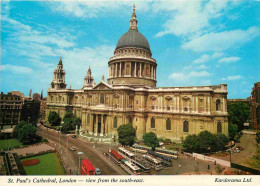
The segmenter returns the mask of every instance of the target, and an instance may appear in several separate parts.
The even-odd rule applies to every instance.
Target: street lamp
[[[59,126],[60,129],[59,134],[59,146],[62,146],[61,145],[60,138],[61,134],[61,130],[62,126]],[[59,147],[59,148],[60,148],[61,147]]]
[[[79,163],[78,172],[78,176],[80,173],[80,155],[84,154],[82,153],[84,152],[78,152],[79,158]]]

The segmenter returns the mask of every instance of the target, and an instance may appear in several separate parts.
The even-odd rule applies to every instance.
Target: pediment
[[[113,88],[108,84],[102,81],[101,82],[97,84],[97,85],[93,87],[93,89],[98,90],[109,90]]]

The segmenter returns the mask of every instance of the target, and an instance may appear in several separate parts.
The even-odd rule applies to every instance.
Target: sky
[[[153,57],[157,62],[157,87],[199,86],[208,85],[218,85],[226,82],[228,86],[228,98],[247,98],[250,94],[255,82],[260,81],[260,1],[220,0],[189,1],[184,0],[154,1],[150,0],[134,1],[43,1],[10,1],[2,0],[1,5],[1,40],[0,89],[5,93],[15,90],[21,91],[27,96],[30,91],[40,93],[42,88],[45,96],[52,80],[54,71],[61,56],[66,74],[65,79],[68,88],[71,84],[72,89],[82,89],[85,75],[90,65],[96,83],[100,83],[103,73],[107,79],[108,71],[108,59],[112,57],[118,40],[129,28],[129,22],[131,17],[133,4],[135,3],[139,31],[146,37],[149,42]]]

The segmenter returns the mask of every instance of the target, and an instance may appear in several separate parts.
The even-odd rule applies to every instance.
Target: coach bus
[[[153,149],[150,147],[143,146],[135,144],[130,148],[134,151],[136,151],[142,153],[147,153],[147,151]]]
[[[148,154],[152,154],[151,155],[156,157],[160,159],[162,164],[163,165],[169,167],[173,166],[172,165],[172,161],[171,157],[166,156],[158,153],[151,150],[150,151],[149,149]]]
[[[131,162],[123,159],[122,161],[123,163],[121,164],[121,168],[127,172],[128,174],[133,175],[139,175],[141,171],[140,168],[135,165]]]
[[[169,149],[156,148],[155,151],[156,153],[168,156],[174,159],[178,159],[178,151],[168,150]]]
[[[143,159],[144,158],[150,163],[154,166],[155,166],[155,170],[161,170],[162,169],[161,162],[161,161],[149,155],[143,155]]]
[[[95,168],[92,164],[88,159],[83,159],[81,163],[81,175],[95,175]]]
[[[119,152],[120,154],[121,152],[122,156],[124,156],[126,158],[134,159],[134,157],[135,155],[131,152],[122,147],[120,147],[118,148]]]

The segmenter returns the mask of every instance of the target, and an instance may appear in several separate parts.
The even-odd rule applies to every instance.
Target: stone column
[[[116,62],[116,67],[115,76],[118,77],[118,64]]]
[[[153,66],[151,64],[151,79],[153,79]]]
[[[142,63],[140,63],[140,77],[142,77]]]
[[[121,62],[120,61],[120,66],[119,77],[121,77],[121,68],[122,70],[121,66]]]
[[[223,98],[223,107],[222,112],[225,113],[226,112],[225,107],[225,98]]]
[[[97,136],[98,122],[98,114],[96,114],[96,119],[94,129],[95,132],[94,133],[95,136]]]
[[[136,62],[134,62],[135,66],[134,73],[134,77],[136,77]]]
[[[211,110],[210,97],[209,95],[208,97],[208,112],[210,115]]]
[[[154,74],[154,79],[156,79],[156,69],[155,67]]]
[[[196,96],[196,113],[198,113],[198,96]]]
[[[206,96],[204,96],[203,100],[204,102],[203,107],[204,105],[204,109],[203,109],[205,114],[206,110]]]
[[[103,118],[104,120],[104,115],[102,113],[101,118],[101,131],[100,136],[103,136],[104,130],[104,123]]]

